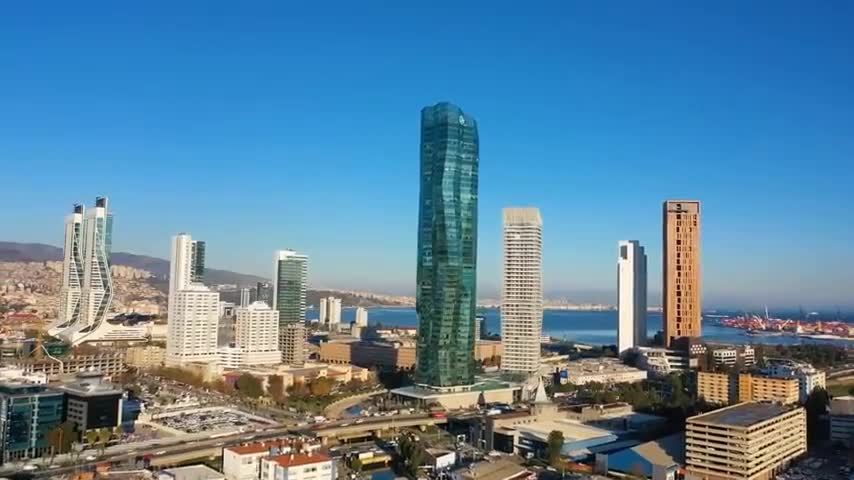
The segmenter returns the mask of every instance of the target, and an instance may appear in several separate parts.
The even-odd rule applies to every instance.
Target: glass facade
[[[307,257],[300,255],[293,255],[277,261],[275,293],[275,308],[279,313],[279,321],[280,325],[289,323],[304,322],[306,306],[307,272]]]
[[[190,270],[191,282],[196,283],[203,283],[205,270],[205,247],[206,245],[204,241],[193,241],[191,248],[191,266]]]
[[[1,463],[24,458],[38,458],[48,451],[47,433],[62,423],[63,417],[64,394],[35,385],[0,385],[0,448],[3,452],[0,456]]]
[[[423,109],[421,114],[420,182],[416,308],[419,320],[417,351],[416,383],[437,387],[451,387],[473,384],[475,371],[474,348],[476,294],[477,220],[479,142],[476,121],[456,106],[448,103],[441,103]]]

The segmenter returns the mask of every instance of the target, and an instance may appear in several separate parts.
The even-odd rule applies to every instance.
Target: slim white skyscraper
[[[504,208],[503,213],[503,274],[501,306],[501,335],[504,348],[501,368],[506,371],[530,374],[538,370],[540,361],[540,341],[542,326],[543,292],[542,283],[542,220],[538,208]]]
[[[60,296],[60,304],[58,314],[57,328],[66,328],[80,321],[81,293],[84,273],[83,260],[83,229],[84,207],[78,204],[74,206],[73,212],[66,217],[65,224],[63,274]]]
[[[106,197],[96,197],[95,206],[85,212],[83,224],[83,282],[81,290],[81,323],[83,327],[77,331],[84,334],[94,331],[106,320],[113,297],[113,288],[109,260],[111,252],[112,226],[113,216],[107,212],[108,203]]]
[[[240,294],[240,305],[241,307],[245,307],[249,306],[250,302],[250,289],[248,288],[242,288]]]
[[[368,312],[366,308],[362,307],[357,307],[355,314],[355,324],[360,327],[368,327]]]
[[[327,307],[328,323],[330,330],[337,330],[340,328],[341,316],[341,312],[342,306],[341,299],[333,297],[328,297],[327,302]]]
[[[319,314],[318,316],[319,324],[323,325],[327,324],[328,320],[328,309],[327,298],[320,298],[319,303]]]
[[[633,347],[641,346],[646,343],[647,285],[647,262],[644,248],[636,240],[626,240],[618,242],[618,314],[617,343],[618,353],[622,354]]]
[[[211,291],[201,283],[204,271],[204,242],[192,240],[191,235],[182,233],[172,238],[170,266],[170,284],[168,304],[166,364],[177,365],[188,362],[217,361],[217,356],[220,310],[219,293]]]

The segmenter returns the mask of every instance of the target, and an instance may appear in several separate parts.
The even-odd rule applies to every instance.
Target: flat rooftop
[[[610,431],[586,425],[570,420],[543,420],[530,423],[515,425],[507,428],[531,435],[545,441],[552,431],[559,431],[563,434],[565,443],[591,440],[592,439],[608,437],[612,435]]]
[[[689,422],[698,422],[741,427],[746,427],[766,421],[792,410],[790,407],[772,403],[746,402],[689,418]]]

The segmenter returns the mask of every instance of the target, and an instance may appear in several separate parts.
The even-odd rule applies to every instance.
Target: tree
[[[273,399],[277,403],[284,403],[285,399],[284,377],[280,375],[269,375],[268,378],[268,390]]]
[[[318,377],[311,381],[309,385],[309,390],[312,396],[327,396],[331,394],[332,389],[333,381],[327,378],[323,377]]]
[[[53,429],[48,432],[47,437],[48,444],[51,452],[50,461],[52,463],[56,454],[65,454],[70,452],[76,437],[75,430],[75,424],[69,421],[65,421]]]
[[[554,467],[560,464],[561,453],[564,443],[564,437],[562,431],[555,430],[550,432],[547,440],[546,455],[549,464]]]
[[[99,434],[98,430],[93,429],[86,431],[85,436],[86,443],[90,448],[94,448],[98,442]]]
[[[98,430],[98,446],[101,455],[103,455],[111,439],[113,434],[113,429],[105,427]]]
[[[236,389],[242,394],[250,398],[257,398],[263,395],[264,391],[260,380],[248,373],[244,373],[236,380]]]
[[[807,414],[807,434],[808,442],[812,444],[817,443],[828,437],[827,427],[822,419],[827,413],[830,402],[829,396],[827,392],[824,388],[818,387],[812,390],[807,398],[804,406]]]
[[[362,462],[359,458],[355,458],[350,464],[351,469],[356,472],[360,472],[361,471],[363,466]]]

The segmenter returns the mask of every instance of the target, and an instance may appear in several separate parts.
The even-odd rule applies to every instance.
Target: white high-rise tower
[[[78,204],[74,206],[73,212],[66,217],[65,225],[63,275],[61,288],[57,327],[63,329],[75,324],[80,320],[81,294],[84,270],[83,263],[83,229],[84,207]]]
[[[618,310],[617,343],[618,353],[622,354],[631,348],[644,345],[647,338],[646,316],[647,312],[647,263],[644,248],[636,240],[625,240],[618,243],[619,250],[618,265]]]
[[[501,306],[501,335],[504,348],[501,368],[506,371],[530,374],[538,370],[540,361],[540,340],[542,328],[543,291],[542,284],[542,220],[538,208],[504,208],[503,213],[503,274]]]
[[[95,206],[85,212],[83,224],[83,282],[81,290],[81,327],[78,332],[85,335],[97,329],[106,319],[113,296],[113,288],[109,260],[111,251],[112,231],[112,215],[108,213],[108,202],[106,197],[96,197]]]
[[[178,234],[172,240],[170,267],[170,285],[168,305],[166,362],[170,365],[179,365],[186,362],[211,361],[217,360],[219,316],[219,293],[211,291],[201,283],[204,270],[204,242],[194,241],[189,234]]]

